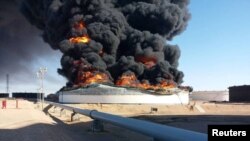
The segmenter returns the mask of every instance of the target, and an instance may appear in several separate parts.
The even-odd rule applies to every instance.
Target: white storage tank
[[[71,90],[58,92],[59,96],[59,102],[64,103],[107,103],[105,104],[111,103],[138,104],[188,104],[189,102],[189,92],[185,90],[181,90],[177,88],[171,89],[169,90],[169,94],[156,94],[156,93],[144,90],[140,90],[133,88],[114,87],[112,86],[99,84],[95,84],[88,87]]]

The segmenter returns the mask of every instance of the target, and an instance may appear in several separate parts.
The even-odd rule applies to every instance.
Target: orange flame
[[[73,37],[69,39],[71,43],[88,43],[90,40],[91,39],[87,36],[84,36],[80,37]]]
[[[158,84],[154,85],[155,89],[165,89],[177,87],[176,83],[172,81],[168,81],[164,80],[162,81]]]
[[[79,22],[74,24],[74,28],[78,30],[81,30],[85,28],[86,27],[84,22],[83,21],[79,21]]]
[[[136,77],[134,73],[130,73],[128,74],[124,74],[116,81],[116,85],[119,86],[127,86],[134,87],[138,87],[140,83],[139,82]]]
[[[84,61],[83,60],[79,60],[74,62],[74,65],[78,68],[78,72],[77,77],[75,82],[76,86],[84,86],[95,83],[109,83],[111,82],[110,78],[106,73],[100,72],[94,68],[89,64],[84,63]],[[151,84],[147,81],[144,81],[140,82],[137,78],[134,72],[128,72],[123,74],[118,78],[118,79],[115,84],[118,86],[129,87],[133,87],[142,89],[147,90],[157,90],[173,88],[177,87],[176,83],[174,81],[164,80],[157,84]]]
[[[111,81],[109,77],[106,73],[100,72],[97,70],[79,60],[80,61],[75,61],[74,64],[79,69],[75,83],[78,86],[84,86],[95,83],[102,83],[111,82]],[[164,80],[158,84],[153,85],[145,81],[141,82],[137,79],[136,75],[132,72],[128,73],[124,73],[116,82],[116,86],[124,86],[135,87],[148,90],[154,90],[171,88],[176,87],[176,85],[173,81],[169,82],[166,80]],[[146,68],[151,68],[155,66],[157,62],[157,58],[152,56],[153,57],[147,57],[140,55],[139,55],[134,59],[137,59],[135,60],[144,64]],[[72,37],[68,40],[72,43],[88,43],[90,42],[90,38],[86,35],[81,35],[83,36],[76,37]],[[72,26],[77,30],[82,30],[85,28],[85,24],[82,20]],[[104,53],[103,50],[100,50],[99,54],[101,57]]]
[[[95,83],[100,83],[111,82],[109,75],[103,72],[101,72],[94,68],[84,60],[77,60],[73,62],[73,64],[77,70],[77,75],[75,81],[76,86],[84,86]]]
[[[95,83],[101,83],[110,82],[108,75],[106,73],[98,72],[87,71],[85,72],[79,72],[78,75],[76,82],[77,85],[80,86],[84,86]]]
[[[155,57],[151,57],[139,56],[140,55],[136,56],[135,60],[136,58],[136,61],[143,63],[146,67],[147,68],[151,68],[156,65],[157,59]]]
[[[119,86],[123,86],[127,87],[127,86],[131,87],[135,87],[147,90],[154,90],[165,89],[172,88],[176,87],[176,86],[175,82],[171,81],[169,82],[166,80],[161,81],[159,84],[157,84],[153,85],[145,81],[141,82],[139,82],[139,81],[136,77],[134,73],[128,73],[124,74],[117,80],[116,85]]]
[[[87,35],[81,35],[83,36],[76,37],[72,37],[68,40],[72,43],[89,43],[90,39]],[[73,25],[74,29],[78,30],[82,30],[86,27],[84,22],[82,21],[80,21],[78,22]]]

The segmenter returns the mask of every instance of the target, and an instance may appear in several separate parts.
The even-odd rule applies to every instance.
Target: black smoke
[[[178,46],[174,46],[166,43],[166,41],[181,33],[186,27],[190,15],[187,8],[189,0],[24,0],[21,11],[31,23],[43,31],[43,39],[50,44],[52,48],[60,50],[63,54],[61,61],[62,68],[57,71],[67,78],[70,83],[74,83],[77,76],[77,70],[73,62],[81,60],[87,64],[91,64],[96,70],[107,73],[115,81],[124,73],[133,71],[139,80],[146,80],[153,84],[163,80],[173,80],[178,84],[182,83],[184,74],[177,69],[178,65],[178,60],[180,56],[180,51]],[[80,43],[74,44],[69,41],[69,38],[88,35],[92,40],[88,43]],[[87,27],[77,31],[74,25],[80,22],[84,22]],[[145,64],[145,59],[155,63],[149,67]]]
[[[0,3],[0,80],[5,80],[5,75],[10,73],[11,79],[16,82],[18,76],[23,80],[24,76],[28,82],[27,76],[34,77],[36,77],[32,75],[35,75],[31,67],[30,67],[32,63],[40,58],[46,57],[54,54],[50,48],[46,48],[44,43],[39,35],[41,31],[34,27],[30,25],[30,24],[20,12],[19,8],[20,0],[1,0]],[[14,79],[12,76],[16,76]]]

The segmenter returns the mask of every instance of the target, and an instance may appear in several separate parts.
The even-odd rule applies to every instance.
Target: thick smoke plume
[[[181,71],[177,70],[180,53],[179,47],[167,44],[165,40],[171,40],[174,36],[179,34],[186,28],[188,20],[190,16],[187,8],[188,0],[24,0],[22,7],[22,12],[30,22],[43,31],[43,39],[50,44],[53,49],[59,49],[63,54],[61,61],[62,68],[57,71],[69,80],[68,85],[79,83],[79,81],[85,81],[94,76],[88,75],[89,71],[101,77],[107,77],[110,82],[116,83],[123,74],[134,74],[139,81],[149,83],[153,85],[166,81],[178,84],[182,83],[183,75]],[[77,42],[78,37],[84,37],[83,41]]]
[[[5,82],[6,74],[10,74],[13,79],[15,76],[15,82],[19,81],[24,82],[23,78],[29,82],[31,82],[33,77],[34,76],[30,75],[34,73],[30,66],[33,62],[38,60],[40,58],[47,57],[51,55],[56,55],[50,48],[43,47],[46,45],[39,36],[40,33],[38,29],[34,27],[32,27],[20,12],[19,9],[19,5],[20,1],[10,0],[1,0],[0,3],[0,82]],[[32,79],[26,79],[30,77]]]

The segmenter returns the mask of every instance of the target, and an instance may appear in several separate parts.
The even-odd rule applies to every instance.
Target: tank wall
[[[250,86],[233,86],[235,87],[230,87],[229,90],[229,101],[232,102],[250,102]]]

